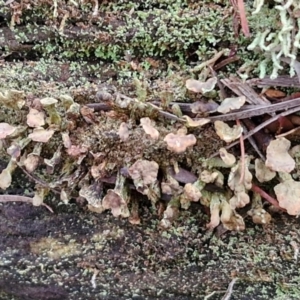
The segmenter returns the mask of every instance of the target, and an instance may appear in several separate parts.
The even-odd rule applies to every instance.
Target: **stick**
[[[226,292],[224,296],[223,296],[221,300],[229,300],[231,296],[233,291],[233,287],[234,285],[238,279],[239,278],[234,278],[230,283]]]
[[[31,203],[32,205],[33,200],[32,198],[24,196],[14,195],[0,195],[0,203],[11,202],[20,202]],[[52,213],[54,213],[51,207],[44,203],[40,204],[44,206]]]
[[[296,107],[295,111],[288,113],[289,114],[293,113],[293,112],[300,111],[300,98],[296,98],[296,99],[286,101],[279,103],[268,105],[263,106],[259,105],[259,106],[251,109],[227,114],[209,117],[207,118],[213,121],[219,120],[222,121],[230,121],[238,119],[243,119],[266,114],[270,114],[283,110],[291,109]],[[273,119],[272,122],[274,121]]]
[[[275,121],[281,116],[286,116],[294,113],[300,111],[300,106],[296,107],[295,107],[285,112],[283,112],[269,119],[262,123],[252,130],[250,131],[245,135],[244,134],[244,139],[248,139],[251,136],[271,123]],[[227,150],[231,148],[239,143],[239,141],[237,141],[225,147],[226,151]],[[212,158],[220,154],[217,152],[212,155],[208,158]],[[297,100],[300,99],[299,97]]]

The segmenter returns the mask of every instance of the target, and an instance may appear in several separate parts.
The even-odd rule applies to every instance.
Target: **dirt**
[[[208,219],[201,205],[195,204],[187,211],[183,211],[170,230],[161,230],[158,217],[146,199],[140,198],[140,215],[142,221],[140,225],[131,225],[127,219],[119,219],[112,217],[110,213],[96,214],[88,211],[77,203],[57,206],[58,198],[49,197],[47,203],[55,209],[53,214],[43,207],[37,207],[24,203],[0,203],[0,299],[19,300],[38,299],[203,299],[210,294],[209,299],[222,299],[230,282],[235,278],[239,280],[234,284],[231,299],[299,299],[299,265],[296,249],[300,242],[299,227],[299,220],[282,214],[273,213],[273,222],[266,227],[256,226],[249,220],[245,232],[223,232],[220,227],[214,232],[207,231],[206,226]],[[24,186],[26,179],[19,173],[16,179]],[[16,185],[9,192],[23,192]]]

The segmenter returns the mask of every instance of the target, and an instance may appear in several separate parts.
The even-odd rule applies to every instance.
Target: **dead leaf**
[[[264,94],[268,97],[271,98],[282,98],[286,96],[286,93],[282,92],[282,91],[269,88],[269,89],[266,90]]]
[[[193,182],[197,181],[197,176],[192,173],[191,172],[184,169],[180,167],[178,169],[176,173],[173,167],[169,167],[167,170],[167,171],[170,175],[172,177],[179,182],[184,183],[195,183]]]

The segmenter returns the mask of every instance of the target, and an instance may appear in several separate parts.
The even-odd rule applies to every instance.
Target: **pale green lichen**
[[[282,62],[287,62],[290,66],[290,75],[294,77],[295,73],[294,65],[300,44],[300,21],[298,17],[300,5],[300,1],[296,0],[287,0],[289,1],[278,0],[274,1],[279,5],[275,5],[273,9],[263,7],[264,1],[262,0],[254,2],[255,11],[253,13],[257,19],[265,18],[270,20],[273,19],[273,23],[266,27],[259,29],[254,32],[255,36],[252,42],[248,47],[248,51],[257,48],[265,52],[267,57],[259,66],[261,79],[265,76],[267,63],[272,62],[273,70],[272,68],[271,78],[275,79],[278,75],[278,72],[284,68]]]

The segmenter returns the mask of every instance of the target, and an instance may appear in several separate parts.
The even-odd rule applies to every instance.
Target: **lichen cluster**
[[[199,124],[190,118],[179,118],[164,111],[156,105],[120,94],[99,93],[106,99],[106,105],[109,109],[97,109],[97,102],[93,108],[78,103],[69,95],[60,95],[57,99],[52,97],[36,98],[33,101],[22,92],[15,90],[2,90],[0,94],[0,104],[7,109],[8,119],[4,115],[0,126],[1,156],[5,152],[10,161],[0,174],[0,189],[5,190],[11,185],[13,172],[18,167],[36,181],[36,190],[31,202],[37,206],[42,204],[49,191],[59,194],[62,202],[66,204],[73,198],[85,200],[90,211],[101,213],[106,210],[110,210],[114,216],[128,218],[131,223],[140,224],[138,192],[140,198],[144,195],[151,203],[154,209],[160,208],[162,216],[160,224],[163,228],[169,228],[178,217],[180,209],[188,209],[192,202],[199,202],[210,209],[210,221],[206,226],[212,230],[221,223],[227,230],[243,230],[245,226],[244,220],[237,210],[251,203],[251,208],[248,213],[256,224],[268,224],[272,216],[263,208],[261,198],[255,191],[251,194],[254,178],[250,168],[252,158],[248,156],[238,159],[222,147],[222,141],[231,142],[241,137],[243,129],[240,125],[231,126],[221,121],[214,121],[215,133],[207,123]],[[282,182],[274,187],[280,207],[286,209],[289,214],[298,216],[300,209],[298,198],[285,192],[291,186],[298,191],[299,182],[294,181],[290,174],[295,168],[296,162],[289,153],[290,142],[283,137],[271,142],[267,149],[267,162],[255,162],[255,176],[261,183],[271,180],[278,172]],[[238,97],[225,99],[226,111],[236,108],[236,103],[242,105]],[[210,149],[208,145],[214,141],[213,150],[219,150],[220,158],[208,159]],[[21,115],[21,124],[10,117],[14,115]],[[188,82],[188,88],[195,88]],[[173,117],[169,120],[162,119],[166,117]],[[252,194],[254,201],[249,201]],[[167,200],[166,206],[162,200]]]
[[[271,74],[271,78],[276,78],[279,71],[284,69],[282,62],[288,63],[290,67],[290,74],[291,76],[295,75],[295,65],[299,48],[300,48],[300,1],[296,0],[275,0],[275,5],[273,9],[264,6],[264,0],[259,0],[254,3],[255,10],[253,14],[257,20],[262,21],[262,24],[266,24],[266,20],[273,20],[272,24],[265,28],[257,29],[254,33],[254,38],[252,42],[248,47],[249,51],[257,48],[266,53],[266,58],[259,65],[261,78],[265,77],[267,70],[266,71],[267,65],[271,60],[273,68]]]
[[[5,190],[11,185],[13,172],[18,166],[36,179],[36,191],[33,200],[33,205],[40,205],[50,190],[59,194],[62,202],[67,203],[73,198],[81,197],[87,200],[90,209],[99,212],[110,208],[115,216],[132,217],[136,211],[129,211],[129,207],[135,207],[131,200],[130,180],[133,180],[135,190],[146,196],[155,205],[162,196],[158,172],[162,172],[164,184],[169,186],[169,192],[165,191],[165,196],[177,199],[183,191],[177,180],[169,174],[174,167],[184,166],[195,172],[203,155],[215,150],[206,147],[202,140],[206,136],[218,138],[213,131],[194,128],[187,129],[183,122],[165,121],[156,114],[161,111],[153,105],[134,99],[116,94],[109,102],[112,109],[107,112],[102,111],[96,112],[86,106],[76,103],[71,96],[61,95],[56,99],[51,97],[35,98],[33,101],[23,93],[15,90],[2,90],[0,97],[1,104],[7,111],[7,117],[3,116],[0,125],[1,154],[9,158],[9,163],[0,174],[0,189]],[[185,207],[188,208],[187,201],[199,201],[192,195],[184,194]],[[19,119],[14,121],[13,115],[19,115]],[[178,181],[188,183],[184,178]],[[113,190],[109,185],[114,185]]]
[[[38,5],[32,0],[25,3],[6,5],[0,11],[4,16],[11,15],[8,24],[13,31],[15,40],[7,45],[7,51],[19,48],[31,52],[41,54],[46,57],[53,56],[60,58],[79,58],[84,59],[94,56],[100,59],[116,61],[127,55],[143,57],[152,56],[162,56],[166,58],[175,58],[184,63],[187,58],[196,54],[202,59],[212,54],[214,50],[225,34],[228,35],[227,40],[233,41],[233,35],[229,29],[231,25],[229,3],[222,5],[217,3],[208,5],[203,1],[197,4],[186,1],[173,0],[165,3],[160,1],[110,1],[104,4],[97,1],[59,1],[40,1]],[[34,47],[25,44],[31,41],[34,43]],[[1,40],[2,44],[5,44],[5,40]],[[4,35],[8,33],[3,31]]]

